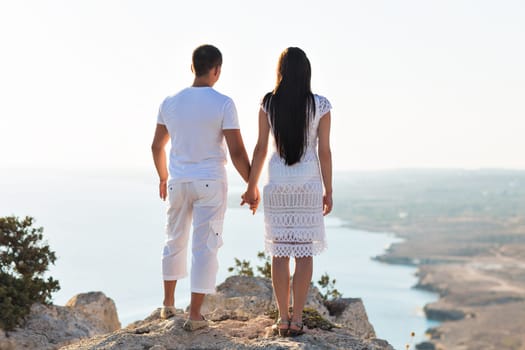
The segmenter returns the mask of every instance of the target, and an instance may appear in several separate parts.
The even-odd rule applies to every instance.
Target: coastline
[[[512,350],[525,349],[525,171],[484,169],[476,170],[452,169],[438,171],[416,170],[396,170],[381,172],[360,173],[352,172],[338,174],[336,181],[340,189],[338,201],[334,207],[334,214],[347,221],[349,227],[375,233],[390,232],[403,239],[378,256],[375,260],[395,265],[413,266],[417,268],[417,283],[414,288],[439,293],[439,299],[424,306],[427,319],[441,322],[438,326],[428,330],[429,341],[424,349],[505,349]]]
[[[389,254],[394,244],[404,244],[409,245],[409,236],[393,230],[385,230],[384,226],[381,230],[378,226],[364,224],[358,225],[348,223],[343,226],[350,229],[366,231],[372,234],[384,234],[385,232],[392,233],[396,237],[404,239],[397,243],[393,243],[386,249],[384,253],[371,258],[374,260],[388,264],[414,267],[417,269],[416,274],[418,281],[412,288],[432,292],[438,294],[440,299],[442,296],[442,291],[439,287],[432,284],[423,284],[422,282],[421,265],[428,263],[423,259],[416,259],[408,257],[400,257],[390,256]],[[432,335],[439,326],[433,327],[426,330],[425,335],[431,337]],[[425,311],[425,316],[427,320],[441,322],[441,320],[429,317],[428,313]],[[424,304],[424,311],[432,304]]]
[[[392,245],[382,254],[373,259],[392,265],[412,266],[416,268],[418,283],[412,288],[438,293],[439,299],[435,302],[426,304],[424,309],[427,320],[440,322],[437,326],[427,329],[426,334],[429,339],[418,346],[425,349],[523,349],[525,345],[525,322],[522,317],[525,313],[525,279],[523,275],[525,260],[521,258],[515,258],[504,255],[505,248],[501,247],[496,251],[470,256],[431,255],[425,258],[421,257],[418,252],[421,243],[414,236],[420,236],[422,232],[413,232],[393,226],[389,227],[361,223],[356,225],[352,223],[345,226],[352,229],[364,230],[373,234],[390,232],[404,240]],[[509,271],[505,268],[515,268],[515,273],[508,272],[508,276],[501,276],[499,272]],[[521,255],[525,250],[517,249]],[[489,272],[488,276],[482,272]]]
[[[322,254],[318,257],[315,275],[320,275],[328,269],[329,275],[337,279],[336,288],[346,296],[354,297],[358,296],[362,298],[372,323],[379,337],[386,339],[398,349],[404,348],[407,341],[420,342],[425,340],[425,331],[436,324],[426,319],[423,310],[424,305],[437,299],[437,294],[413,289],[412,286],[417,283],[416,270],[413,266],[397,266],[381,263],[370,258],[383,253],[386,248],[399,240],[395,235],[389,232],[384,232],[377,234],[351,228],[335,214],[327,223],[328,251],[326,255]],[[332,263],[345,260],[344,265]],[[411,337],[412,332],[416,335]]]

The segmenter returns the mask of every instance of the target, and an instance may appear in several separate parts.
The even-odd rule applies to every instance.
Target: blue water
[[[135,172],[90,172],[9,170],[3,169],[0,173],[0,215],[35,216],[37,226],[43,226],[46,239],[58,256],[57,264],[51,268],[50,274],[61,282],[61,290],[54,295],[55,304],[65,304],[74,294],[100,289],[115,301],[123,325],[144,317],[158,307],[162,299],[162,281],[160,275],[160,255],[163,238],[165,204],[157,198],[157,183],[153,173]],[[422,309],[424,305],[437,299],[436,294],[411,288],[417,281],[413,267],[384,264],[370,259],[400,239],[388,233],[372,233],[346,228],[341,220],[328,216],[326,223],[327,228],[328,250],[314,259],[314,282],[325,272],[337,280],[336,287],[346,297],[361,297],[378,337],[388,340],[397,349],[403,349],[410,340],[410,332],[416,332],[414,343],[424,340],[424,330],[437,324],[425,319]],[[235,206],[242,187],[231,183],[230,187],[231,205],[227,212],[224,229],[224,244],[219,253],[220,268],[218,278],[219,283],[229,275],[227,268],[233,265],[234,257],[252,261],[252,265],[258,265],[257,252],[263,250],[263,213],[252,216],[248,210]],[[189,283],[187,279],[179,282],[177,288],[176,307],[185,307],[189,301]]]

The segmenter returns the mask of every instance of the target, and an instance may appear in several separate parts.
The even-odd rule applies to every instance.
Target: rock
[[[115,322],[109,323],[108,320],[118,320],[114,303],[101,293],[96,293],[96,298],[86,299],[81,295],[76,299],[84,301],[79,306],[69,307],[37,304],[33,305],[24,325],[7,334],[0,332],[0,350],[33,349],[46,350],[57,349],[63,346],[77,341],[82,338],[86,338],[116,330]],[[100,310],[107,310],[103,319],[97,319],[101,315]],[[90,306],[96,312],[90,313]]]
[[[465,318],[466,314],[464,311],[457,309],[451,307],[442,302],[436,302],[429,304],[425,305],[424,310],[427,318],[431,320],[442,321],[456,321]]]
[[[288,349],[314,350],[319,349],[394,350],[386,341],[373,338],[373,329],[368,322],[364,308],[360,299],[343,299],[346,306],[339,316],[330,316],[328,310],[322,303],[318,290],[312,287],[308,300],[308,306],[317,310],[319,315],[324,315],[328,318],[339,319],[340,327],[333,328],[329,331],[318,328],[308,329],[306,334],[295,338],[282,338],[272,335],[272,326],[275,321],[271,314],[275,315],[272,289],[270,280],[258,277],[232,276],[217,288],[218,294],[207,296],[202,310],[205,316],[211,321],[209,327],[192,332],[183,331],[182,326],[187,315],[178,314],[167,320],[160,319],[158,309],[143,321],[138,321],[110,334],[98,336],[65,346],[60,350],[97,349],[111,350],[116,349],[138,350],[148,349],[152,350],[205,349],[230,349],[234,350],[255,349],[283,350]],[[352,329],[344,325],[352,325]],[[354,317],[353,312],[359,315]]]
[[[172,350],[193,349],[229,349],[233,350],[262,349],[306,349],[310,350],[325,349],[382,350],[394,350],[386,341],[375,339],[361,339],[353,335],[344,328],[325,331],[317,329],[307,330],[308,334],[295,338],[280,338],[271,335],[271,328],[273,320],[265,316],[260,316],[247,321],[229,320],[211,323],[210,327],[189,333],[183,330],[184,316],[177,315],[169,320],[153,320],[141,324],[141,329],[128,327],[108,335],[97,337],[64,347],[60,350],[77,350],[82,349],[99,350],[125,349],[129,350],[156,349],[162,349],[161,347]]]
[[[435,328],[431,328],[427,329],[425,333],[429,336],[431,340],[437,340],[441,339],[442,333],[437,327],[433,327]]]
[[[375,332],[372,325],[369,322],[362,300],[358,298],[340,298],[328,303],[329,308],[332,312],[330,313],[334,315],[328,318],[334,322],[350,330],[354,334],[361,338],[375,338]]]
[[[435,350],[436,348],[434,344],[430,342],[424,341],[426,342],[424,342],[417,344],[416,345],[416,349],[419,350]]]
[[[166,350],[166,348],[164,346],[160,345],[155,345],[150,348],[148,349],[151,350]]]
[[[209,320],[218,321],[229,319],[244,320],[256,317],[270,310],[272,306],[273,292],[271,281],[268,279],[260,277],[237,276],[233,276],[226,279],[222,284],[217,287],[217,293],[212,295],[207,296],[201,310],[203,314],[207,314]]]
[[[228,319],[245,320],[265,314],[274,309],[275,302],[271,280],[261,277],[231,276],[223,283],[217,287],[217,294],[207,296],[202,308],[203,314],[207,314],[209,319],[215,321],[220,321]],[[329,321],[335,323],[352,330],[354,334],[361,338],[375,338],[375,332],[369,321],[361,299],[342,298],[328,304],[333,308],[337,307],[339,312],[333,313],[325,306],[325,302],[316,286],[312,286],[309,290],[305,308],[315,309],[320,315]]]
[[[115,304],[112,299],[108,298],[101,292],[90,292],[76,295],[67,302],[65,306],[70,307],[85,313],[87,317],[91,319],[96,326],[104,333],[111,332],[121,328]]]

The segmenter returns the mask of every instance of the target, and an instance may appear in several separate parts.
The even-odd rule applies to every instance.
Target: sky
[[[360,170],[402,168],[525,168],[525,44],[525,3],[521,1],[445,0],[282,1],[268,0],[263,2],[239,1],[129,1],[108,0],[50,1],[0,1],[0,167],[127,169],[152,167],[150,148],[159,105],[165,97],[192,84],[191,55],[194,48],[205,43],[216,45],[223,53],[222,76],[214,88],[234,99],[238,110],[242,133],[250,155],[256,142],[259,101],[275,85],[275,69],[280,52],[288,46],[302,47],[312,63],[312,87],[315,93],[326,96],[332,103],[332,150],[335,170]]]

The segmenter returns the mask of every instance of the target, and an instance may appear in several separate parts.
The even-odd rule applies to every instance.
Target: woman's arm
[[[331,212],[333,204],[332,197],[332,161],[330,143],[330,132],[331,116],[329,111],[320,120],[318,132],[319,140],[318,148],[319,158],[324,187],[323,206],[323,215],[326,215]]]
[[[259,201],[257,187],[258,181],[263,167],[267,152],[269,133],[270,128],[267,115],[262,108],[259,111],[259,130],[257,143],[254,149],[250,173],[247,190],[244,196],[244,201],[251,204]]]

